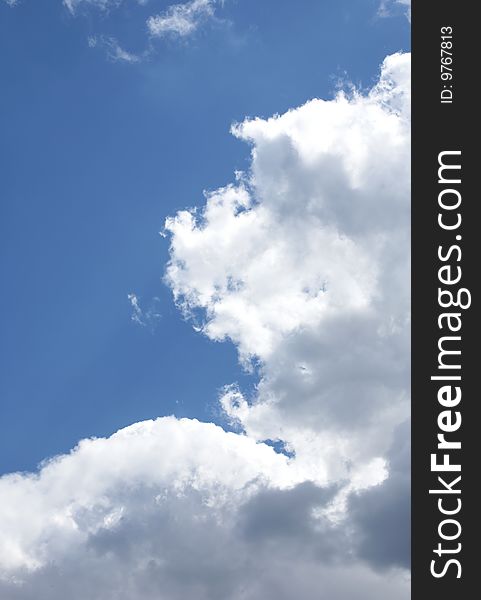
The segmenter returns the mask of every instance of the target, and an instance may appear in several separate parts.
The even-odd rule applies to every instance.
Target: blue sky
[[[105,15],[90,5],[72,16],[59,0],[22,0],[13,8],[0,0],[0,54],[2,81],[0,100],[0,274],[3,292],[0,298],[0,471],[29,470],[44,458],[70,449],[81,437],[104,436],[136,421],[171,414],[218,421],[216,402],[221,386],[236,381],[247,387],[255,382],[238,364],[234,345],[216,343],[197,333],[183,319],[161,279],[168,257],[168,240],[159,235],[166,217],[182,208],[202,204],[202,192],[231,182],[234,170],[248,168],[249,148],[229,133],[230,124],[247,116],[266,117],[299,105],[314,97],[332,98],[339,78],[347,77],[360,86],[371,87],[385,55],[410,48],[410,26],[401,9],[388,17],[378,16],[378,0],[327,1],[303,0],[292,2],[245,0],[226,2],[214,21],[205,23],[187,39],[170,38],[148,41],[145,18],[168,7],[166,2],[152,0],[142,7],[131,1]],[[135,63],[112,59],[104,42],[89,47],[88,38],[102,40],[112,36],[131,53],[142,54],[151,43],[150,55]],[[128,293],[136,293],[143,310],[155,309],[161,316],[145,328],[132,321]]]
[[[409,599],[410,419],[410,44],[409,0],[131,0],[0,0],[0,52],[2,83],[0,98],[0,275],[3,286],[0,301],[0,596],[22,600],[159,600],[259,600],[381,600]]]

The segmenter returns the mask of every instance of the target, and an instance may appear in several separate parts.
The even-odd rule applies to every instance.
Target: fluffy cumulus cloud
[[[379,81],[368,93],[341,94],[329,101],[317,99],[272,119],[250,119],[233,127],[233,134],[251,145],[251,170],[238,174],[235,183],[208,194],[203,208],[179,212],[165,222],[171,241],[171,258],[165,275],[178,305],[201,332],[215,340],[229,340],[237,346],[242,363],[259,374],[255,393],[248,397],[235,384],[226,387],[219,402],[236,432],[193,420],[168,417],[131,426],[106,439],[84,440],[72,452],[44,464],[37,474],[11,474],[0,479],[3,512],[0,516],[0,596],[10,600],[104,599],[226,600],[290,600],[295,596],[308,600],[406,600],[409,596],[408,566],[409,562],[409,421],[409,55],[396,54],[384,60]]]
[[[254,398],[246,398],[234,387],[228,388],[221,402],[229,418],[255,439],[283,440],[309,473],[310,468],[324,469],[326,479],[351,476],[357,465],[379,464],[390,446],[393,429],[408,416],[410,287],[409,282],[409,154],[409,55],[396,54],[385,59],[379,83],[367,94],[338,95],[333,101],[313,100],[303,106],[267,120],[251,119],[233,128],[234,134],[252,145],[252,170],[237,183],[209,194],[201,212],[182,211],[165,223],[172,236],[171,261],[166,274],[179,306],[197,319],[205,317],[197,326],[213,340],[231,339],[237,345],[243,363],[259,363],[261,378]]]
[[[407,582],[398,572],[385,576],[351,559],[345,529],[333,523],[325,509],[334,502],[337,490],[307,482],[285,456],[245,436],[226,432],[216,425],[170,417],[131,426],[106,439],[85,440],[69,454],[47,462],[37,475],[13,474],[0,479],[0,493],[2,498],[0,562],[0,596],[9,600],[105,599],[132,600],[139,598],[184,600],[193,597],[208,600],[275,598],[290,599],[299,588],[306,599],[351,598],[357,586],[359,599],[382,598],[392,586],[392,598],[406,598]],[[325,590],[319,593],[319,577]]]

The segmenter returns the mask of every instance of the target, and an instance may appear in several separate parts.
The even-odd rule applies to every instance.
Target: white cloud
[[[149,306],[145,311],[141,307],[139,297],[133,293],[128,294],[128,299],[132,308],[131,320],[138,325],[149,328],[153,331],[156,327],[161,317],[158,306],[160,301],[157,297],[152,298]]]
[[[158,15],[150,17],[147,22],[147,26],[150,34],[155,37],[162,37],[168,35],[173,35],[183,37],[191,35],[205,20],[214,17],[215,0],[192,0],[188,2],[169,6],[166,11]]]
[[[189,2],[169,5],[162,13],[150,16],[147,20],[147,29],[150,36],[159,38],[167,36],[184,37],[193,34],[204,22],[215,17],[215,10],[216,0],[190,0]],[[100,45],[106,48],[108,57],[114,61],[121,61],[129,63],[139,63],[152,53],[152,45],[150,40],[146,49],[140,53],[132,53],[124,49],[115,37],[105,35],[89,37],[89,47]],[[79,13],[82,7],[93,7],[105,13],[122,5],[125,0],[63,0],[63,4],[73,16]],[[136,0],[137,5],[146,6],[149,0]],[[17,0],[5,0],[13,4]]]
[[[131,293],[127,295],[132,308],[131,320],[138,324],[143,325],[142,315],[142,311],[139,305],[138,297],[135,294]]]
[[[408,215],[409,123],[406,113],[408,109],[409,64],[405,55],[396,55],[385,61],[381,83],[366,97],[354,95],[351,99],[341,94],[333,101],[314,100],[277,118],[249,120],[232,128],[236,136],[251,143],[253,163],[251,179],[210,193],[200,219],[191,211],[182,211],[166,221],[166,230],[172,234],[172,259],[167,271],[167,280],[185,308],[204,308],[207,316],[205,333],[215,340],[228,337],[237,344],[242,357],[254,355],[266,360],[289,333],[304,327],[313,327],[343,311],[364,311],[371,305],[378,293],[384,249],[389,243],[388,235],[399,228],[398,218],[402,217],[404,226]],[[393,87],[391,75],[402,78]],[[395,178],[400,185],[389,188]]]
[[[328,505],[335,490],[322,489],[311,483],[295,485],[299,475],[284,456],[244,436],[224,432],[220,427],[191,420],[170,417],[133,425],[108,439],[85,440],[68,455],[59,457],[44,465],[37,475],[14,474],[0,479],[2,502],[0,556],[0,596],[14,600],[114,599],[179,600],[196,597],[202,600],[291,599],[296,588],[304,600],[347,600],[356,590],[358,600],[381,600],[387,596],[396,600],[407,597],[408,583],[399,571],[382,576],[361,563],[353,564],[345,545],[345,534],[325,517],[313,514],[313,508]]]
[[[226,490],[242,492],[247,483],[260,477],[284,485],[290,483],[286,457],[275,453],[270,447],[257,444],[247,437],[225,432],[219,427],[191,420],[168,417],[134,425],[118,432],[109,439],[84,440],[68,455],[57,457],[43,466],[38,475],[17,474],[1,477],[0,482],[2,502],[1,530],[3,543],[0,556],[0,565],[4,574],[23,567],[38,568],[52,560],[68,546],[85,543],[86,537],[105,527],[114,526],[124,512],[135,509],[136,489],[143,501],[147,496],[154,505],[156,497],[164,492],[177,494],[181,498],[184,489],[196,490],[204,494],[204,501],[220,503]]]
[[[73,15],[77,8],[82,5],[90,5],[105,11],[106,10],[117,7],[121,4],[123,0],[63,0],[64,5]]]
[[[254,396],[246,398],[238,387],[228,385],[220,401],[228,417],[240,430],[229,434],[216,425],[169,417],[128,427],[108,439],[85,440],[68,455],[51,460],[36,474],[11,474],[0,479],[0,494],[4,508],[0,521],[0,594],[12,600],[74,600],[197,599],[202,600],[289,600],[297,595],[305,600],[404,600],[409,597],[406,544],[392,544],[392,535],[409,524],[399,518],[407,514],[409,463],[406,458],[409,375],[409,272],[410,56],[397,53],[384,61],[379,82],[369,93],[340,94],[330,101],[316,99],[273,119],[251,119],[233,127],[233,134],[252,145],[252,168],[235,183],[208,194],[203,210],[179,212],[165,223],[171,238],[171,259],[165,276],[185,314],[205,315],[201,330],[213,340],[230,339],[238,348],[242,362],[256,365],[260,377]],[[292,457],[277,453],[261,440],[283,440]],[[136,316],[143,315],[137,296],[129,296]]]
[[[411,21],[411,0],[382,0],[378,11],[381,16],[389,16],[392,14],[394,7],[404,7],[406,17]]]
[[[267,120],[251,119],[233,128],[234,134],[252,145],[252,170],[240,182],[207,195],[206,207],[200,212],[182,211],[166,221],[166,230],[171,233],[171,260],[165,276],[184,312],[204,311],[203,332],[213,340],[231,339],[238,347],[242,361],[259,360],[261,378],[254,398],[245,399],[240,391],[230,390],[221,401],[228,416],[255,439],[283,439],[308,471],[315,465],[324,469],[328,481],[350,476],[354,465],[379,464],[390,445],[393,431],[409,414],[410,194],[410,68],[409,55],[395,54],[384,61],[380,82],[368,94],[338,95],[333,101],[313,100],[303,106]]]
[[[73,14],[75,14],[77,8],[83,5],[86,6],[90,5],[94,7],[103,11],[107,11],[111,9],[119,7],[126,0],[62,0],[65,7]],[[136,4],[143,6],[147,4],[149,0],[135,0]],[[11,0],[6,0],[7,2]],[[15,2],[18,0],[13,0]]]
[[[136,54],[128,51],[123,48],[115,37],[102,35],[100,36],[94,36],[92,35],[87,37],[87,43],[89,48],[94,48],[101,47],[105,49],[107,57],[112,61],[117,62],[124,62],[132,64],[138,63],[146,57],[149,53],[149,51],[145,51],[140,54]]]
[[[123,48],[115,38],[110,36],[108,37],[102,35],[101,40],[102,44],[107,48],[107,54],[110,59],[114,61],[120,61],[130,63],[136,63],[141,60],[141,56],[127,51]]]
[[[206,20],[214,17],[217,0],[191,0],[187,2],[169,5],[162,13],[150,16],[147,21],[147,27],[150,34],[155,37],[161,37],[167,35],[174,35],[182,37],[192,34]],[[91,6],[105,12],[111,9],[118,8],[125,0],[62,0],[65,7],[74,15],[80,6]],[[137,4],[144,6],[148,4],[148,0],[136,0]],[[4,0],[9,4],[14,5],[18,0]]]

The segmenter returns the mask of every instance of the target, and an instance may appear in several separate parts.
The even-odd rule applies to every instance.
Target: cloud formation
[[[150,303],[146,309],[142,309],[139,297],[133,293],[128,293],[128,299],[132,309],[131,320],[138,325],[148,328],[152,331],[155,329],[161,317],[159,310],[159,298],[155,297],[150,301]]]
[[[381,16],[389,16],[392,14],[394,7],[404,7],[405,14],[409,21],[411,21],[411,0],[382,0],[378,11]]]
[[[161,37],[169,35],[180,37],[185,37],[192,34],[198,27],[208,19],[214,17],[215,5],[215,0],[192,0],[188,2],[171,5],[161,14],[149,17],[147,21],[147,26],[150,34],[155,37]]]
[[[308,471],[314,465],[324,469],[326,480],[351,476],[357,465],[380,465],[391,444],[392,432],[409,414],[409,347],[410,269],[409,260],[410,182],[409,55],[397,54],[385,59],[379,82],[367,95],[341,93],[332,101],[315,99],[278,117],[248,120],[232,128],[234,134],[252,145],[252,169],[235,184],[209,194],[202,211],[182,211],[165,223],[171,235],[171,260],[165,276],[183,313],[195,315],[202,331],[213,340],[229,339],[237,345],[242,363],[258,362],[261,378],[254,398],[246,398],[234,387],[228,388],[221,402],[229,418],[255,439],[283,440]]]
[[[130,426],[108,439],[84,440],[70,454],[46,463],[37,475],[14,474],[0,479],[3,509],[1,514],[0,595],[11,600],[113,599],[132,600],[137,598],[179,600],[194,597],[203,600],[292,598],[296,589],[306,600],[358,598],[368,600],[388,596],[400,600],[407,597],[408,583],[400,571],[392,572],[388,578],[349,556],[345,530],[333,524],[321,510],[331,503],[336,489],[323,489],[311,482],[296,483],[300,475],[286,457],[244,436],[226,432],[214,425],[170,417]]]
[[[84,440],[70,454],[47,461],[36,474],[12,474],[0,478],[0,494],[4,508],[0,520],[0,595],[10,600],[111,599],[220,600],[290,600],[296,596],[308,600],[406,600],[409,596],[407,522],[409,518],[409,438],[406,428],[409,412],[409,275],[410,55],[396,54],[384,60],[379,81],[366,95],[355,91],[327,100],[316,99],[271,119],[249,119],[232,127],[233,134],[251,145],[251,168],[232,184],[208,194],[202,209],[180,211],[165,222],[171,245],[166,279],[182,312],[210,339],[235,343],[242,363],[257,372],[260,380],[251,398],[234,384],[226,387],[219,402],[237,434],[197,420],[168,417],[136,424],[106,439]],[[281,441],[288,452],[279,454],[271,446],[272,441]],[[132,297],[134,311],[139,301]]]
[[[389,478],[381,485],[357,492],[351,495],[349,501],[349,513],[358,544],[358,553],[380,570],[395,565],[410,569],[410,529],[411,515],[410,511],[411,501],[410,464],[411,455],[410,438],[410,424],[407,420],[399,426],[395,432],[393,442],[387,456],[388,460]]]
[[[109,9],[118,7],[122,4],[123,0],[62,0],[65,7],[73,14],[75,14],[76,10],[79,6],[85,5],[90,5],[101,10],[105,11]]]
[[[146,27],[149,37],[147,48],[143,52],[133,53],[125,50],[115,37],[108,35],[90,36],[88,41],[90,48],[99,45],[105,47],[109,58],[114,61],[121,61],[133,64],[141,61],[153,53],[152,39],[168,37],[185,38],[191,35],[207,22],[215,17],[217,0],[189,0],[188,2],[172,4],[160,13],[149,16],[145,22]],[[77,15],[82,7],[93,7],[104,13],[120,7],[125,0],[63,0],[64,5],[72,15]],[[142,6],[147,4],[147,0],[136,0],[137,4]],[[12,4],[17,0],[6,0]]]

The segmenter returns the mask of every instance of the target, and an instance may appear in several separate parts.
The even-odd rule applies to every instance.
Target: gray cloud
[[[119,493],[119,500],[134,503],[135,511],[128,511],[114,526],[107,525],[85,536],[81,544],[67,544],[56,557],[51,552],[51,560],[40,569],[15,573],[23,583],[3,581],[0,585],[0,595],[9,600],[63,600],[67,598],[101,600],[130,600],[141,597],[147,600],[183,600],[194,597],[203,600],[255,600],[259,598],[292,600],[297,592],[305,600],[384,600],[387,593],[396,600],[408,597],[408,582],[400,571],[380,575],[364,566],[353,553],[346,527],[333,526],[328,520],[313,516],[313,509],[325,507],[332,499],[335,489],[325,490],[307,482],[288,490],[264,489],[238,507],[227,505],[213,509],[202,492],[187,489],[182,493],[164,492],[161,499],[154,500],[156,490],[140,489]],[[75,517],[83,531],[99,518],[99,510],[91,509]]]
[[[389,478],[382,484],[352,496],[349,505],[351,517],[355,525],[358,537],[358,553],[375,567],[384,568],[395,566],[410,569],[411,515],[410,455],[410,423],[406,422],[397,429],[393,444],[388,455],[390,474]]]

